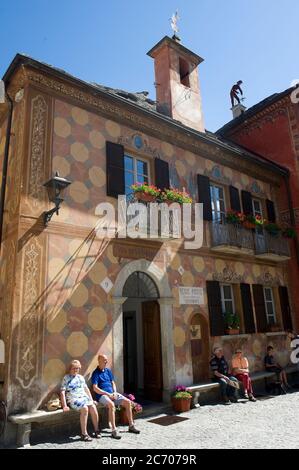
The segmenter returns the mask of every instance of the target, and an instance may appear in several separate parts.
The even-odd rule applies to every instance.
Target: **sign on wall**
[[[204,303],[204,295],[203,288],[199,287],[179,287],[179,301],[180,305],[203,305]]]

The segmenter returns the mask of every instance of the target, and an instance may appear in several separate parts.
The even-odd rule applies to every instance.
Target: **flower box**
[[[238,335],[240,333],[240,329],[238,328],[230,328],[226,329],[226,334],[229,335]]]
[[[136,199],[140,201],[147,202],[152,202],[156,200],[156,196],[151,194],[140,191],[136,191],[135,194]]]

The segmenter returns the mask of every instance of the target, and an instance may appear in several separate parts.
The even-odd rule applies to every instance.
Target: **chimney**
[[[155,81],[156,91],[157,111],[174,119],[179,121],[183,124],[196,130],[205,132],[202,110],[202,105],[197,67],[203,60],[202,58],[180,44],[180,40],[175,34],[172,38],[166,36],[153,47],[147,54],[154,59],[155,69]]]
[[[234,105],[231,109],[233,114],[233,117],[234,119],[238,117],[244,113],[246,109],[246,107],[240,103],[236,104],[238,105]]]

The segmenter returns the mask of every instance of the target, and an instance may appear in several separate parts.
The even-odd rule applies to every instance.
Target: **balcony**
[[[257,258],[272,261],[285,261],[290,259],[290,251],[289,246],[288,239],[280,235],[273,236],[265,231],[261,234],[257,233],[254,234],[255,240],[255,253]]]
[[[169,210],[166,204],[163,210],[161,210],[161,205],[152,203],[139,202],[139,206],[140,210],[137,210],[136,201],[132,200],[128,200],[126,208],[126,215],[125,215],[127,236],[134,238],[134,232],[139,233],[137,238],[153,240],[162,243],[168,240],[182,239],[181,229],[182,227],[182,215],[180,210],[176,211]]]
[[[254,255],[254,240],[253,236],[252,231],[244,228],[241,225],[228,223],[222,223],[210,222],[211,244],[211,250],[231,254],[241,254]]]

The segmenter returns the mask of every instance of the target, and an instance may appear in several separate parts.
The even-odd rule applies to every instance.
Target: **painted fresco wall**
[[[100,282],[107,278],[113,283],[121,269],[128,263],[128,259],[117,259],[113,254],[112,244],[107,240],[98,240],[91,235],[84,238],[66,236],[62,234],[48,233],[48,260],[46,284],[46,331],[44,341],[43,376],[43,394],[44,398],[59,382],[67,365],[73,357],[79,359],[83,366],[83,373],[88,376],[96,364],[96,357],[100,349],[113,359],[112,340],[112,324],[113,306],[111,302],[113,291],[106,293]],[[220,181],[261,194],[265,197],[273,199],[269,185],[207,160],[201,159],[191,153],[138,133],[141,138],[134,140],[135,131],[60,101],[56,101],[54,119],[53,152],[52,171],[58,170],[61,176],[68,178],[72,181],[58,219],[55,215],[53,220],[85,228],[93,228],[97,219],[94,214],[96,204],[107,199],[105,167],[106,163],[105,140],[124,143],[125,148],[143,147],[139,150],[151,158],[158,155],[170,162],[172,185],[179,188],[185,187],[196,198],[196,174],[204,173]],[[178,306],[178,286],[200,286],[205,288],[205,280],[212,279],[213,273],[222,273],[225,266],[242,277],[242,282],[258,283],[258,278],[265,272],[269,272],[275,281],[285,285],[287,281],[283,268],[257,264],[230,261],[228,265],[221,258],[192,256],[167,249],[163,264],[158,267],[164,267],[174,299],[173,313],[174,317],[174,339],[177,382],[189,384],[193,382],[191,359],[189,325],[193,313],[201,311],[208,318],[207,305],[197,308],[190,306]],[[254,370],[261,369],[265,348],[269,341],[274,342],[282,359],[286,359],[285,336],[254,335],[237,339],[213,338],[213,344],[223,343],[227,356],[231,356],[231,349],[242,343]]]

